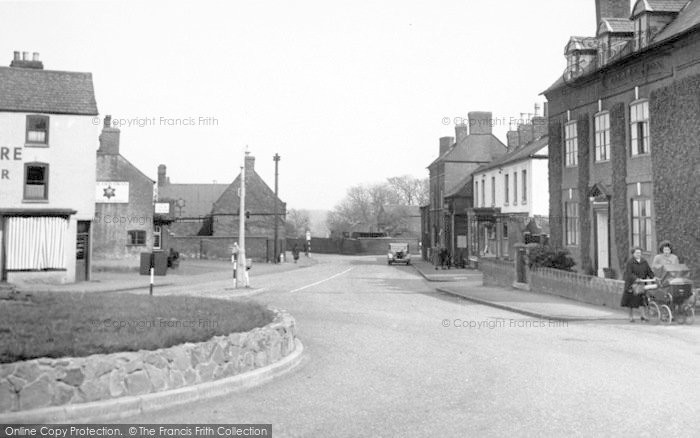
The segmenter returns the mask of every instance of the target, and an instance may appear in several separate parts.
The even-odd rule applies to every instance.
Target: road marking
[[[318,285],[331,280],[345,274],[353,269],[354,268],[350,268],[340,273],[334,275],[325,279],[312,284],[307,285],[297,289],[291,290],[290,293],[298,292],[299,291]]]

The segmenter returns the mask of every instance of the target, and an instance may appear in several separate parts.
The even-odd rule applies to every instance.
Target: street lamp
[[[275,163],[275,186],[274,209],[274,263],[279,263],[278,242],[278,165],[280,160],[280,156],[276,153],[273,158],[273,160]]]

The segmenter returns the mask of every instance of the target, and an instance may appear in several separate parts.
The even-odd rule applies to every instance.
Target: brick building
[[[15,52],[10,67],[0,67],[0,281],[18,281],[27,280],[64,283],[89,279],[91,270],[91,236],[95,205],[95,152],[97,145],[97,129],[93,120],[98,115],[91,73],[45,70],[37,52],[30,60],[27,52]]]
[[[422,226],[424,236],[423,247],[433,249],[432,254],[438,247],[446,247],[457,262],[467,255],[466,245],[468,230],[467,209],[472,206],[471,173],[479,167],[506,153],[506,146],[492,134],[493,121],[491,112],[469,112],[468,117],[469,125],[463,124],[455,126],[456,138],[450,137],[440,138],[438,158],[428,166],[430,182],[429,204],[428,211],[424,211],[423,217],[428,219],[428,223]]]
[[[550,114],[550,221],[552,242],[569,248],[576,258],[578,271],[619,276],[632,246],[641,246],[647,258],[656,252],[658,241],[671,239],[678,255],[690,265],[696,280],[700,280],[700,235],[697,224],[700,205],[700,150],[698,146],[700,129],[700,0],[684,1],[639,0],[630,11],[630,0],[596,0],[596,37],[573,38],[566,47],[567,67],[563,76],[544,92],[549,102]]]
[[[93,254],[95,263],[98,264],[102,261],[119,259],[132,261],[134,267],[139,265],[140,253],[160,249],[160,240],[157,236],[154,241],[153,201],[154,182],[120,154],[120,130],[111,126],[111,117],[106,115],[99,141],[100,145],[97,151],[97,175],[95,198],[95,215],[93,235]]]
[[[255,171],[255,158],[247,154],[245,158],[246,211],[250,214],[245,223],[246,241],[246,255],[260,259],[274,260],[275,193]],[[224,191],[214,204],[211,211],[212,221],[212,236],[219,238],[229,238],[237,241],[239,232],[239,214],[240,202],[239,193],[241,180],[239,175]],[[278,250],[283,251],[286,239],[285,234],[284,220],[286,216],[286,204],[277,197],[278,227]]]

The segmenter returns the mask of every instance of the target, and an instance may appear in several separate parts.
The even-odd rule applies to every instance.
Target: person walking
[[[630,322],[635,322],[633,314],[633,309],[647,306],[646,305],[644,294],[637,293],[633,290],[633,286],[637,280],[644,279],[654,279],[654,274],[646,260],[642,256],[642,249],[636,246],[632,251],[632,256],[626,264],[624,278],[625,283],[623,295],[621,301],[621,307],[629,307],[629,316]],[[640,311],[640,318],[643,322],[647,320],[642,308]]]
[[[294,244],[292,250],[292,252],[295,265],[296,264],[299,258],[299,254],[300,252],[298,248],[297,244]]]

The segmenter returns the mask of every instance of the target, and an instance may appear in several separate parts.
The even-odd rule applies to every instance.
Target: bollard
[[[154,267],[151,267],[150,270],[150,280],[149,295],[153,296],[154,277]]]

